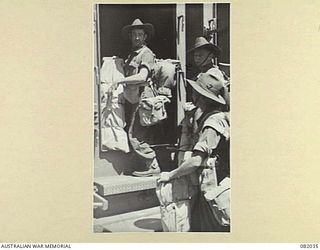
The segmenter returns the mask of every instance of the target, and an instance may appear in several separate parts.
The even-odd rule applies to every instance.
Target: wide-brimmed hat
[[[134,29],[142,29],[146,32],[147,36],[147,40],[151,39],[153,37],[154,33],[154,28],[152,24],[148,23],[141,23],[143,22],[139,19],[135,19],[131,25],[127,25],[123,27],[121,32],[123,37],[126,39],[129,39],[129,32],[133,30]]]
[[[187,53],[191,53],[195,51],[196,49],[200,48],[204,48],[208,49],[208,50],[213,52],[216,57],[217,57],[221,54],[222,50],[219,46],[213,44],[207,41],[207,39],[203,37],[197,37],[195,40],[194,46],[189,50],[188,49]]]
[[[225,80],[219,75],[221,74],[207,73],[201,73],[196,81],[188,80],[187,78],[187,81],[192,87],[195,90],[200,94],[212,100],[221,104],[226,104],[226,102],[222,95],[224,90],[224,86]]]

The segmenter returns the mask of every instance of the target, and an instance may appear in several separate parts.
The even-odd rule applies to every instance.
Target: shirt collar
[[[141,53],[139,52],[147,46],[145,45],[142,46],[142,47],[136,50],[131,51],[135,53]]]

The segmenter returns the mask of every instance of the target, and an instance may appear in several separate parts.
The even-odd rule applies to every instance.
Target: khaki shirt
[[[199,134],[199,138],[193,149],[194,150],[203,152],[207,154],[207,155],[211,155],[214,150],[218,147],[221,137],[222,136],[227,140],[229,140],[230,136],[229,125],[227,118],[228,113],[220,112],[211,115],[205,119],[204,123],[201,130]]]
[[[139,73],[140,69],[144,67],[149,71],[148,76],[146,81],[148,81],[152,77],[154,65],[155,63],[155,56],[151,50],[148,47],[144,46],[143,47],[130,53],[126,61],[125,62],[124,68],[125,74],[126,77],[134,75]],[[142,84],[137,84],[125,86],[124,91],[124,96],[126,100],[133,104],[138,103],[139,101],[139,87],[146,82],[142,82]]]

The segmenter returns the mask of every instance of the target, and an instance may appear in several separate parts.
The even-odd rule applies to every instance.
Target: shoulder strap
[[[141,48],[141,50],[139,52],[133,51],[129,54],[128,58],[125,63],[127,65],[129,65],[131,61],[132,61],[134,57],[137,57],[140,61],[140,59],[142,55],[145,51],[150,50],[149,48],[145,46],[146,47]]]

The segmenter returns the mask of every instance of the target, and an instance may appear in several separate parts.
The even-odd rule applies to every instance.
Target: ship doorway
[[[126,59],[131,50],[131,45],[130,41],[123,38],[121,34],[121,29],[125,26],[131,24],[134,20],[138,18],[144,23],[150,23],[154,26],[155,34],[153,38],[149,41],[147,45],[154,53],[158,59],[176,59],[176,4],[134,4],[130,5],[126,4],[102,4],[97,6],[96,28],[97,36],[97,68],[101,68],[102,58],[116,56]],[[101,150],[101,146],[99,142],[99,135],[95,147],[95,176],[100,176],[122,174],[130,174],[130,170],[135,169],[140,163],[133,160],[129,155],[121,152]],[[166,137],[162,139],[161,146],[154,148],[160,158],[159,162],[162,169],[170,170],[174,165],[171,153],[167,150],[167,146],[171,147],[177,143],[177,101],[174,97],[167,108],[168,118],[165,122],[164,128],[166,132]],[[98,85],[95,83],[95,107],[99,106]],[[173,92],[173,97],[177,94]],[[100,134],[98,130],[96,134]]]

